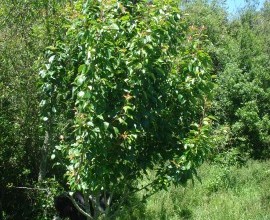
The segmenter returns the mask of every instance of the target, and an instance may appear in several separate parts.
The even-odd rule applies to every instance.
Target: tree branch
[[[85,216],[90,219],[93,219],[93,217],[88,213],[83,210],[77,203],[74,198],[67,193],[65,193],[65,196],[70,199],[72,203],[79,212]]]

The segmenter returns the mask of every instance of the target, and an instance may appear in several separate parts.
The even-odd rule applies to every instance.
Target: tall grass
[[[149,198],[146,204],[138,204],[138,201],[133,200],[132,210],[123,212],[119,219],[123,219],[170,220],[189,219],[202,220],[206,219],[229,220],[262,220],[270,219],[270,161],[259,162],[257,161],[249,161],[246,165],[240,168],[227,166],[205,164],[200,168],[199,172],[202,179],[202,183],[196,180],[194,186],[191,182],[185,187],[172,187],[167,191],[162,191]]]

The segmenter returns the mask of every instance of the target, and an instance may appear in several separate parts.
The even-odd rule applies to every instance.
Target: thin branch
[[[11,186],[7,186],[7,188],[22,189],[31,190],[44,191],[48,191],[51,189],[47,188],[39,188],[25,187],[19,187]]]
[[[68,198],[72,201],[72,203],[79,212],[85,216],[90,219],[93,219],[93,217],[82,209],[77,203],[74,198],[67,193],[65,193],[65,196]]]

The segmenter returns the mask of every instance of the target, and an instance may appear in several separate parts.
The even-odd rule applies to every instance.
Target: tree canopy
[[[40,72],[43,82],[42,88],[45,95],[42,101],[45,122],[52,120],[58,121],[58,117],[63,117],[66,122],[62,131],[62,142],[56,147],[57,151],[53,156],[57,160],[60,154],[68,159],[66,164],[68,180],[71,188],[93,193],[100,192],[104,190],[118,194],[125,192],[129,193],[138,187],[133,183],[146,175],[149,170],[155,170],[155,177],[147,187],[153,191],[165,188],[172,183],[177,184],[184,183],[196,173],[196,167],[200,165],[209,151],[207,133],[209,129],[209,120],[206,113],[209,104],[212,87],[210,69],[211,60],[204,50],[205,39],[203,27],[188,26],[185,16],[181,14],[176,4],[158,1],[145,7],[145,2],[135,4],[123,1],[98,2],[94,1],[89,1],[82,6],[83,13],[72,22],[64,40],[59,42],[47,51],[48,61],[45,65],[45,69]]]

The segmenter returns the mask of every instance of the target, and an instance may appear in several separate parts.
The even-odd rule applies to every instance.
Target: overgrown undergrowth
[[[161,191],[150,198],[144,206],[141,204],[134,204],[133,209],[129,212],[124,212],[119,219],[145,219],[149,220],[160,219],[176,220],[183,219],[220,219],[224,220],[257,219],[270,219],[270,161],[263,161],[259,162],[250,160],[244,167],[226,167],[218,165],[213,165],[205,164],[200,168],[199,172],[202,179],[202,183],[196,180],[194,186],[190,181],[187,187],[172,187],[167,191]]]

